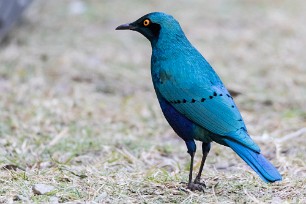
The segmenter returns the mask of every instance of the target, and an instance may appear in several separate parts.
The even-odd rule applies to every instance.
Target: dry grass
[[[85,9],[82,14],[72,13],[73,1],[48,1],[36,0],[27,13],[25,22],[13,32],[8,42],[1,46],[0,55],[0,167],[21,167],[16,170],[0,169],[0,203],[19,202],[39,203],[52,202],[129,203],[305,203],[306,191],[306,144],[305,140],[306,112],[306,80],[305,58],[306,34],[304,1],[210,1],[155,1],[151,3],[137,0],[123,1],[84,1]],[[183,181],[187,181],[189,160],[185,145],[171,130],[162,116],[152,87],[149,68],[150,52],[149,43],[138,34],[130,32],[117,32],[113,29],[119,24],[129,22],[148,12],[159,10],[173,14],[180,22],[189,38],[211,63],[229,87],[242,92],[236,99],[250,132],[262,148],[264,154],[277,166],[284,178],[282,182],[271,184],[263,183],[230,149],[214,144],[203,173],[208,187],[204,193],[186,191]],[[32,185],[42,183],[54,186],[55,190],[46,195],[33,195]],[[199,168],[200,156],[198,152],[195,167]],[[289,135],[299,130],[297,134]]]

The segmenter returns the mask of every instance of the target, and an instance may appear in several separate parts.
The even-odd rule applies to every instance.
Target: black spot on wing
[[[194,103],[198,101],[203,103],[204,101],[205,103],[206,99],[207,98],[203,97],[198,99],[193,98],[189,101],[185,99],[179,100],[171,100],[168,102],[174,104],[189,103],[187,102],[191,103]],[[218,94],[217,92],[213,92],[212,95],[208,96],[209,99],[213,99],[215,97],[219,95],[219,96],[223,96],[223,94],[222,93]],[[228,93],[227,96],[231,98],[231,97]]]
[[[231,95],[227,94],[226,95],[226,96],[232,99],[233,99]]]
[[[163,84],[167,81],[171,79],[172,76],[170,74],[163,70],[162,69],[159,73],[159,77],[158,75],[159,81],[162,85]]]

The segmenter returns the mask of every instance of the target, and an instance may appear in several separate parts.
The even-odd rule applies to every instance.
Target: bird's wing
[[[247,133],[246,128],[239,111],[236,106],[230,94],[223,85],[204,87],[193,86],[189,87],[181,87],[176,83],[169,82],[159,85],[158,90],[163,97],[178,111],[192,121],[211,132],[216,134],[238,142],[256,151],[260,151],[259,147],[254,142]]]

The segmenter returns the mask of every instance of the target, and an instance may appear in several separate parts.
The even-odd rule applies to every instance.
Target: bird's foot
[[[196,177],[194,181],[194,183],[200,185],[204,188],[206,188],[206,184],[205,183],[200,181],[200,178]]]
[[[192,191],[197,191],[195,190],[199,191],[204,192],[205,187],[205,183],[204,186],[201,184],[193,182],[191,182],[187,184],[189,185],[186,187]]]

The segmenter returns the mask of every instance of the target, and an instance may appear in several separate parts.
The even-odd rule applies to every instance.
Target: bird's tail
[[[251,168],[266,182],[273,182],[282,180],[282,178],[280,174],[276,168],[261,154],[252,150],[248,148],[243,145],[231,140],[226,139],[226,142],[230,148],[231,147]]]

